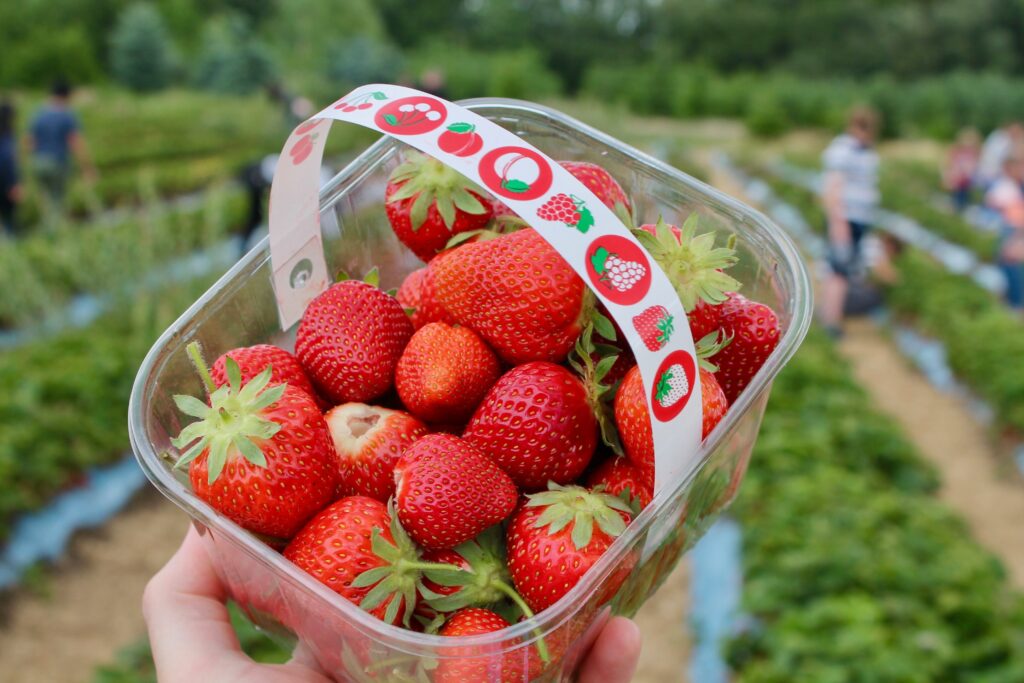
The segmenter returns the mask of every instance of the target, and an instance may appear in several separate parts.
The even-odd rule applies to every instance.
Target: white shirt
[[[990,133],[983,145],[980,155],[977,172],[979,181],[984,185],[993,182],[1002,175],[1004,161],[1009,154],[1012,147],[1012,140],[1005,130],[999,128]]]
[[[822,158],[827,181],[830,174],[840,174],[842,178],[842,202],[846,220],[866,224],[874,222],[876,209],[879,203],[878,177],[879,157],[875,149],[864,145],[851,135],[844,133],[835,138],[824,152]]]

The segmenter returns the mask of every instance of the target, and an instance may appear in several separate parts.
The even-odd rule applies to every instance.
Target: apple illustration
[[[480,151],[483,145],[483,139],[475,130],[475,126],[469,123],[459,122],[448,126],[438,139],[438,144],[441,150],[458,157],[468,157]]]
[[[314,137],[308,134],[298,140],[289,151],[293,165],[297,165],[303,162],[310,154],[313,148],[312,141]]]

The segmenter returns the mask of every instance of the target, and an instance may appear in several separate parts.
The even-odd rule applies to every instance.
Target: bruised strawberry
[[[395,384],[399,397],[410,412],[426,422],[460,423],[468,418],[500,375],[500,365],[492,350],[470,329],[438,322],[425,325],[414,334],[402,354],[397,367]]]
[[[347,403],[333,408],[324,415],[338,458],[338,490],[343,495],[363,495],[385,502],[394,494],[395,489],[393,472],[394,466],[404,452],[418,439],[428,433],[427,427],[413,416],[401,411],[358,403]]]
[[[530,495],[513,516],[508,526],[507,537],[508,564],[514,585],[531,609],[538,612],[551,606],[572,589],[623,531],[631,518],[631,509],[622,499],[607,493],[590,491],[578,486],[563,487],[553,484],[551,490]],[[608,596],[612,595],[631,570],[633,561],[628,559],[610,579],[607,588]]]
[[[616,181],[606,169],[594,163],[578,161],[559,161],[560,165],[571,173],[575,178],[581,182],[603,203],[610,209],[621,215],[629,216],[633,211],[629,200],[620,184]]]
[[[630,505],[631,509],[637,514],[650,503],[653,497],[654,482],[652,476],[653,472],[646,472],[638,467],[627,457],[617,456],[606,460],[591,472],[587,480],[587,486],[593,490],[600,486],[604,486],[603,490],[610,494],[621,498]]]
[[[564,360],[581,332],[585,314],[584,284],[578,275],[546,241],[532,229],[524,229],[492,239],[460,246],[436,266],[434,284],[438,301],[458,323],[475,331],[492,347],[504,362],[515,365],[537,360],[560,362]]]
[[[430,261],[439,251],[443,250],[452,236],[467,231],[484,229],[491,217],[492,209],[485,192],[458,172],[437,160],[418,152],[408,151],[404,162],[392,172],[385,192],[386,214],[397,237],[423,261]]]
[[[336,404],[355,401],[365,402],[381,396],[392,386],[395,368],[402,351],[413,332],[413,325],[396,299],[368,283],[354,280],[347,280],[335,284],[315,298],[308,306],[299,325],[296,342],[296,355],[320,392]]]
[[[276,346],[264,344],[233,349],[219,356],[210,370],[215,384],[219,387],[228,383],[224,360],[229,357],[237,363],[240,369],[242,382],[247,383],[268,367],[272,368],[270,384],[290,384],[308,393],[318,404],[323,405],[312,384],[298,360],[289,352]]]
[[[482,453],[461,438],[446,434],[431,434],[420,439],[408,449],[395,466],[397,512],[403,526],[417,543],[427,549],[451,548],[475,537],[487,528],[505,519],[516,506],[517,492],[512,480]]]
[[[749,300],[737,293],[730,293],[729,298],[721,307],[720,325],[723,332],[733,340],[713,357],[718,369],[717,377],[730,403],[735,401],[777,346],[780,334],[779,322],[774,311],[767,305]]]
[[[216,388],[197,345],[193,342],[187,349],[209,393],[209,403],[187,395],[175,395],[174,399],[181,412],[198,420],[184,428],[172,442],[178,449],[186,449],[175,467],[189,466],[189,478],[196,495],[233,521],[254,532],[281,539],[291,537],[307,519],[332,499],[336,478],[336,460],[324,420],[317,406],[307,393],[289,384],[270,385],[271,369],[267,368],[243,386],[239,365],[229,357],[224,363],[229,384]]]
[[[597,421],[589,403],[587,390],[579,379],[564,367],[545,362],[533,362],[518,366],[504,374],[491,389],[472,417],[463,435],[466,441],[478,448],[506,472],[519,487],[526,491],[535,491],[544,488],[548,482],[569,483],[577,479],[589,463],[597,443]]]

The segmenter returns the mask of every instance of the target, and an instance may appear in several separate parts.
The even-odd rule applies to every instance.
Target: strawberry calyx
[[[504,550],[499,527],[492,527],[474,539],[455,547],[454,551],[464,559],[470,568],[453,572],[446,569],[441,571],[429,570],[425,572],[428,579],[441,586],[460,588],[456,592],[425,600],[429,606],[439,612],[449,613],[468,606],[486,606],[500,601],[514,591],[509,584],[510,579],[504,556]]]
[[[228,384],[216,387],[198,343],[193,341],[187,346],[187,352],[203,382],[208,398],[208,403],[189,395],[175,395],[173,399],[181,413],[198,419],[183,429],[171,442],[177,449],[188,448],[175,463],[175,468],[185,467],[208,449],[208,483],[212,485],[220,475],[229,459],[240,455],[254,465],[267,468],[266,457],[257,444],[261,441],[272,438],[281,429],[280,425],[264,417],[264,410],[280,400],[287,388],[286,383],[268,387],[273,369],[269,366],[247,383],[242,384],[240,368],[235,360],[229,356],[224,360]]]
[[[726,333],[720,329],[703,336],[696,344],[696,348],[698,364],[701,368],[710,372],[717,372],[719,368],[716,364],[711,363],[709,359],[715,355],[731,343],[733,339],[733,335]]]
[[[546,527],[549,535],[554,535],[572,524],[570,537],[576,549],[581,550],[588,546],[593,536],[593,528],[595,523],[602,532],[613,538],[622,534],[627,525],[620,512],[633,516],[629,505],[619,497],[606,493],[599,486],[592,490],[576,485],[564,486],[549,481],[549,491],[527,495],[526,507],[544,507],[543,511],[532,525],[538,529]]]
[[[598,422],[603,442],[617,454],[621,455],[624,451],[614,422],[612,402],[617,385],[605,383],[605,379],[619,358],[619,349],[609,344],[598,344],[593,341],[593,335],[595,331],[607,340],[615,341],[617,336],[613,325],[610,320],[594,308],[591,313],[590,321],[585,325],[568,360],[569,364],[580,378],[586,391],[588,404]],[[599,359],[595,364],[594,355],[598,355]]]
[[[716,305],[727,300],[727,292],[734,291],[741,283],[723,271],[735,264],[738,258],[731,243],[724,246],[715,246],[716,236],[714,232],[696,233],[699,221],[697,213],[692,213],[677,232],[660,217],[654,227],[646,226],[633,230],[634,235],[656,260],[673,284],[686,312],[692,311],[700,300]]]
[[[372,587],[360,602],[360,607],[366,611],[370,611],[387,602],[383,621],[393,624],[401,612],[404,626],[408,627],[419,595],[429,600],[442,597],[424,585],[425,572],[430,571],[439,577],[462,571],[458,566],[439,563],[422,562],[420,549],[402,527],[391,500],[388,507],[391,521],[389,527],[393,542],[385,538],[382,529],[374,527],[371,537],[371,549],[376,556],[384,561],[384,565],[365,570],[352,581],[352,587],[363,588]]]
[[[389,178],[389,182],[402,185],[388,197],[388,203],[403,201],[414,198],[409,210],[412,230],[417,231],[425,221],[431,205],[435,205],[446,227],[450,230],[456,219],[456,209],[468,214],[480,215],[490,211],[472,191],[481,196],[485,194],[481,188],[461,174],[439,161],[419,152],[409,151],[406,155],[406,160],[393,171]]]

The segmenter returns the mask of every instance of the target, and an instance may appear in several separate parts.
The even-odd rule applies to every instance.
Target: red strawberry
[[[719,367],[717,378],[729,402],[734,402],[773,351],[779,341],[780,329],[776,314],[767,305],[749,300],[737,293],[730,293],[729,300],[722,305],[720,323],[722,331],[733,340],[714,356],[714,363]]]
[[[523,229],[494,239],[464,245],[456,249],[436,267],[434,283],[437,299],[457,322],[477,332],[507,364],[519,364],[534,360],[563,361],[580,334],[585,314],[583,282],[575,272],[544,239],[531,229]]]
[[[425,325],[412,336],[397,365],[395,382],[398,395],[408,410],[422,420],[429,422],[460,423],[468,418],[500,375],[500,365],[492,350],[470,329],[438,322]]]
[[[521,683],[524,679],[524,666],[518,651],[504,655],[498,654],[488,657],[478,648],[466,648],[464,658],[440,658],[434,674],[434,683],[468,683],[472,681],[487,681],[491,683]],[[478,635],[498,631],[510,626],[509,622],[494,612],[480,608],[468,608],[461,610],[450,617],[440,631],[440,635],[450,637]]]
[[[318,514],[298,533],[284,551],[286,558],[343,597],[388,623],[410,625],[410,617],[423,590],[423,570],[458,569],[422,561],[416,546],[398,523],[391,511],[382,502],[363,496],[350,496],[336,501]]]
[[[181,412],[198,419],[183,429],[173,443],[179,449],[187,448],[175,467],[189,466],[189,477],[195,494],[227,517],[251,531],[277,538],[290,538],[307,519],[331,500],[335,485],[336,460],[324,420],[317,406],[307,393],[289,384],[279,384],[268,388],[272,370],[266,369],[243,386],[239,366],[230,358],[224,363],[229,385],[216,388],[194,342],[188,349],[209,394],[209,404],[191,396],[175,396],[174,400]]]
[[[633,323],[638,333],[641,337],[646,347],[652,351],[659,351],[670,339],[674,330],[674,320],[665,307],[656,305],[648,308],[633,318]]]
[[[426,266],[410,274],[399,289],[396,296],[398,300],[404,307],[414,309],[411,315],[414,328],[418,329],[431,322],[445,322],[451,324],[455,322],[451,315],[444,310],[437,298],[435,283],[435,271],[437,265],[451,254],[453,250],[448,250],[440,253]]]
[[[646,473],[626,457],[618,456],[609,458],[591,472],[587,480],[588,487],[592,489],[600,485],[604,487],[605,492],[620,497],[628,503],[636,515],[650,503],[653,497],[654,482],[650,472]]]
[[[268,367],[272,367],[271,384],[290,384],[308,393],[321,407],[325,405],[317,394],[310,380],[298,360],[289,352],[276,346],[265,344],[233,349],[217,358],[211,370],[211,374],[215,384],[220,387],[228,383],[224,365],[226,358],[230,356],[239,366],[241,373],[241,382],[247,383]]]
[[[395,493],[393,470],[394,465],[409,446],[429,431],[423,423],[405,412],[359,403],[347,403],[333,408],[324,415],[338,458],[338,491],[343,495],[363,495],[385,502]]]
[[[444,248],[453,235],[466,231],[483,229],[491,218],[491,207],[485,192],[459,173],[439,161],[417,152],[408,151],[404,162],[392,172],[385,192],[386,212],[392,227],[399,239],[424,261],[428,261]]]
[[[476,448],[458,437],[447,434],[432,434],[422,438],[410,447],[395,466],[397,515],[408,532],[422,547],[429,549],[451,548],[475,537],[487,528],[505,519],[516,506],[517,492],[512,480]]]
[[[707,437],[714,428],[726,414],[730,403],[717,378],[717,374],[701,366],[699,374],[702,396],[702,439]]]
[[[588,162],[572,161],[560,161],[559,164],[568,171],[588,188],[592,192],[610,209],[619,213],[625,212],[627,216],[631,214],[632,210],[630,202],[620,184],[613,178],[609,172],[599,165]]]
[[[607,493],[593,492],[578,486],[565,487],[553,485],[551,490],[530,495],[513,516],[508,526],[507,537],[508,566],[515,586],[531,609],[538,612],[551,606],[570,590],[602,555],[615,538],[623,532],[631,518],[630,508],[622,499]],[[631,570],[633,562],[625,562],[609,583],[608,596],[612,595]]]
[[[573,482],[588,465],[595,449],[597,438],[597,421],[588,401],[588,392],[580,380],[564,367],[545,362],[531,362],[514,368],[503,375],[491,389],[472,417],[463,435],[466,441],[476,446],[507,473],[518,486],[527,491],[541,490],[550,481],[563,484]]]
[[[667,224],[661,218],[656,225],[646,224],[633,231],[637,238],[656,260],[675,287],[686,312],[690,314],[702,300],[710,304],[717,304],[726,300],[726,292],[739,288],[739,282],[723,271],[737,262],[735,250],[730,247],[715,247],[715,233],[710,232],[697,235],[698,216],[695,211],[681,228]],[[700,339],[715,328],[704,332],[703,327],[693,334],[694,339]]]
[[[693,309],[687,313],[687,318],[690,325],[692,337],[695,341],[703,338],[719,329],[719,325],[722,304],[711,304],[700,298]]]
[[[371,400],[384,394],[392,385],[395,368],[402,351],[414,330],[400,303],[393,297],[365,282],[347,280],[335,284],[314,299],[307,308],[299,325],[296,342],[296,355],[319,390],[334,403]]]

